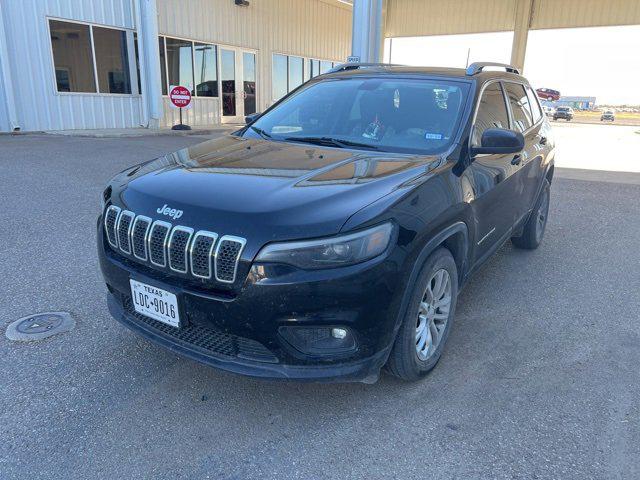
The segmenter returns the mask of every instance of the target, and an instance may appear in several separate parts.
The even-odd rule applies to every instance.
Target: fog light
[[[345,354],[356,350],[356,339],[349,328],[330,327],[294,326],[283,326],[279,328],[280,336],[288,343],[297,350],[305,354],[312,355],[321,355],[319,356]]]
[[[333,328],[331,331],[332,338],[333,337],[337,339],[343,339],[347,336],[347,332],[345,329],[339,328]]]

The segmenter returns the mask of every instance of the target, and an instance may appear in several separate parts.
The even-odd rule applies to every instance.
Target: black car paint
[[[554,147],[549,124],[545,116],[525,133],[525,149],[518,154],[469,156],[469,139],[478,95],[487,80],[527,82],[514,74],[481,73],[470,78],[450,69],[421,71],[397,68],[364,73],[354,70],[332,75],[401,75],[423,78],[439,76],[472,84],[472,93],[467,100],[456,139],[445,153],[427,156],[341,149],[242,137],[241,132],[185,149],[118,174],[110,184],[111,194],[107,202],[156,219],[156,209],[164,204],[185,211],[178,224],[247,238],[235,283],[226,285],[144,266],[113,251],[105,239],[101,221],[97,222],[100,265],[110,290],[109,308],[116,319],[154,340],[195,359],[233,372],[264,377],[322,380],[358,380],[375,378],[388,356],[407,305],[410,286],[418,275],[422,261],[437,247],[444,244],[453,252],[463,285],[471,273],[526,221],[544,181],[553,174]],[[130,276],[177,293],[184,312],[197,310],[196,321],[224,332],[260,341],[278,357],[278,364],[214,357],[156,335],[125,312],[119,299],[128,295]],[[259,250],[269,242],[323,237],[360,229],[391,220],[397,229],[387,253],[359,265],[308,272],[281,265],[260,265],[253,262]],[[345,325],[355,330],[358,350],[347,357],[319,358],[299,353],[279,337],[277,328],[290,323],[315,325]],[[356,174],[355,163],[366,165],[365,174]]]

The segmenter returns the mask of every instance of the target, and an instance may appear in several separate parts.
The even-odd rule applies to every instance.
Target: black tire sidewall
[[[396,361],[401,361],[406,376],[416,379],[425,375],[434,368],[440,358],[452,327],[457,300],[458,288],[458,276],[456,264],[450,252],[444,248],[439,248],[427,258],[414,285],[401,328],[398,334],[394,348],[394,352],[396,356]],[[422,361],[418,358],[415,345],[415,337],[416,321],[420,303],[428,282],[438,269],[446,269],[450,276],[451,284],[451,304],[447,324],[441,340],[435,352],[426,361]]]

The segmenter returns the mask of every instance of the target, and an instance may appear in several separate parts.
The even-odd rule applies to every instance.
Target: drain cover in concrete
[[[44,312],[19,319],[11,323],[7,328],[5,334],[8,339],[18,341],[35,341],[44,339],[57,334],[69,331],[74,328],[75,322],[69,313],[65,312]]]

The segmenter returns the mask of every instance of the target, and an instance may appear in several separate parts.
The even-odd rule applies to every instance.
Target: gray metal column
[[[9,59],[2,8],[2,4],[0,1],[0,87],[2,90],[0,93],[0,101],[4,105],[0,105],[0,108],[5,108],[10,132],[20,130],[15,103],[14,94],[13,83],[10,70]]]
[[[160,122],[164,114],[161,85],[161,76],[158,40],[158,18],[156,0],[138,0],[139,20],[138,36],[141,67],[141,76],[144,104],[147,109],[148,127],[155,129],[159,128]]]
[[[511,60],[511,65],[516,66],[522,73],[524,66],[529,29],[531,22],[533,0],[516,0],[516,4],[513,41],[512,45]]]
[[[376,63],[382,61],[382,46],[383,0],[354,0],[353,10],[352,31],[352,57],[359,57],[359,62],[369,62]]]

